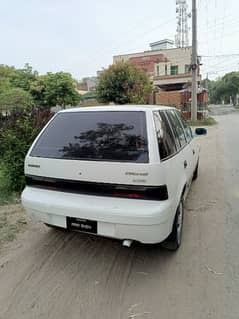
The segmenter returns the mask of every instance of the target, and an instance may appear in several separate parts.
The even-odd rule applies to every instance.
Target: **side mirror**
[[[207,135],[207,129],[203,128],[196,128],[195,130],[195,134],[198,135]]]

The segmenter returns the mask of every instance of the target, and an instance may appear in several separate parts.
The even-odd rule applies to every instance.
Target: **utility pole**
[[[198,70],[198,66],[197,45],[197,11],[196,0],[192,0],[192,66],[191,64],[192,72],[192,89],[191,110],[191,119],[194,121],[198,120],[197,119],[197,96],[198,86],[197,82]]]

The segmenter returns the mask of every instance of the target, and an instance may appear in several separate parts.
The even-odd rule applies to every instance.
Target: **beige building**
[[[151,44],[151,50],[142,52],[129,54],[119,55],[113,57],[113,62],[115,63],[119,61],[127,61],[146,71],[151,78],[153,82],[154,86],[167,91],[176,90],[180,90],[189,87],[191,84],[191,72],[190,67],[191,63],[192,47],[180,48],[169,48],[168,44],[170,44],[169,40],[164,40],[157,42]],[[200,73],[198,76],[198,83],[201,79]]]

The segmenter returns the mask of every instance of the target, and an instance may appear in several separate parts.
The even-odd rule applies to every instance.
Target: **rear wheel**
[[[172,231],[166,240],[162,243],[162,247],[169,250],[174,251],[178,249],[180,247],[182,239],[183,224],[184,216],[184,211],[183,200],[181,199],[180,203],[179,203],[175,217]]]

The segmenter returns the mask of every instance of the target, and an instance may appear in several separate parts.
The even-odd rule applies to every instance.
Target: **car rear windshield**
[[[146,127],[145,112],[137,111],[90,111],[88,112],[79,112],[59,113],[47,127],[43,132],[31,152],[30,156],[36,157],[62,159],[83,160],[120,161],[143,163],[148,162],[148,149]]]

